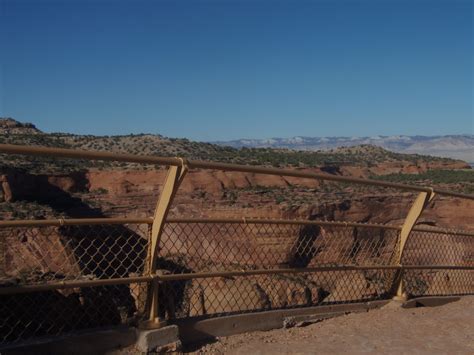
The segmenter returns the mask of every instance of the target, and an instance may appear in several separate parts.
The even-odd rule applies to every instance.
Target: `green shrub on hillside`
[[[40,146],[103,151],[144,155],[169,156],[220,162],[279,167],[308,167],[352,165],[365,166],[371,166],[380,162],[395,161],[410,161],[415,163],[437,161],[453,161],[448,159],[417,155],[394,153],[378,147],[368,145],[340,148],[328,151],[297,151],[285,149],[259,148],[243,148],[239,149],[207,143],[193,142],[187,139],[173,138],[167,138],[159,135],[141,134],[122,136],[103,136],[77,135],[58,133],[39,133],[37,134],[0,134],[0,143],[34,146]],[[60,159],[38,159],[34,160],[16,155],[12,161],[3,157],[0,165],[24,168],[32,172],[40,172],[63,171],[75,167],[79,169],[96,168],[137,168],[137,164],[102,162],[78,161],[74,162]]]
[[[377,176],[373,176],[372,178],[375,179],[393,182],[410,183],[414,183],[424,181],[429,181],[435,184],[443,183],[448,184],[465,182],[474,183],[474,170],[430,170],[426,172],[419,174],[403,174],[401,173]]]

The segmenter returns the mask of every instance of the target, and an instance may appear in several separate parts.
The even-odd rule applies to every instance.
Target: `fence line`
[[[24,146],[4,144],[0,144],[0,153],[4,153],[34,156],[41,156],[65,158],[96,160],[151,164],[166,166],[173,166],[188,169],[208,169],[249,173],[294,177],[332,181],[393,188],[410,191],[433,193],[437,194],[474,200],[474,195],[458,193],[430,187],[425,187],[367,179],[332,175],[325,173],[313,173],[287,169],[262,167],[258,167],[246,165],[214,162],[198,160],[191,160],[184,158],[174,158],[126,154],[91,151],[41,147]]]
[[[228,314],[288,308],[427,295],[474,294],[474,231],[468,231],[416,225],[421,213],[436,194],[473,200],[474,196],[424,187],[293,170],[208,162],[203,161],[38,147],[28,147],[0,144],[0,153],[82,159],[117,161],[169,166],[168,174],[153,218],[96,218],[0,221],[0,345],[16,343],[44,336],[55,336],[102,326],[125,324],[132,326],[158,326],[181,318],[222,316]],[[402,226],[338,221],[296,220],[253,218],[168,218],[168,212],[174,197],[188,170],[197,168],[295,177],[361,184],[419,192]]]
[[[282,224],[332,226],[362,227],[373,228],[380,228],[397,230],[401,230],[402,226],[383,224],[329,221],[309,220],[266,219],[264,218],[182,218],[171,217],[173,218],[167,218],[166,223],[225,223],[236,224],[240,223],[263,224]],[[79,218],[75,219],[71,218],[65,219],[31,220],[8,220],[0,221],[0,228],[11,227],[28,227],[75,225],[89,225],[112,224],[153,224],[153,218]],[[474,236],[474,232],[429,226],[418,225],[413,228],[413,231],[423,231],[442,234],[448,233],[457,235]]]

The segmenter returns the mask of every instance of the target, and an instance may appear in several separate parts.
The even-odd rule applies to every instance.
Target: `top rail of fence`
[[[448,196],[474,200],[474,195],[465,194],[438,189],[431,187],[425,187],[367,179],[351,177],[332,175],[324,173],[316,173],[298,170],[264,167],[259,167],[246,165],[204,161],[200,160],[190,160],[183,158],[179,158],[151,156],[147,156],[128,154],[56,148],[4,144],[0,144],[0,153],[17,154],[21,155],[54,157],[75,159],[98,160],[160,165],[167,166],[184,166],[190,169],[206,169],[272,175],[331,181],[392,188],[408,191],[425,192]]]
[[[352,222],[330,221],[306,220],[300,220],[249,218],[167,218],[165,223],[188,224],[196,223],[209,224],[213,223],[220,224],[268,224],[291,225],[314,225],[332,227],[377,228],[382,229],[397,230],[401,230],[402,226],[387,224],[364,223]],[[144,224],[153,225],[153,218],[80,218],[78,219],[58,219],[36,220],[10,220],[0,221],[0,228],[10,228],[60,226],[100,225],[123,224]],[[418,225],[414,227],[412,231],[468,236],[474,237],[474,231],[461,230],[457,230],[449,228],[444,228]]]

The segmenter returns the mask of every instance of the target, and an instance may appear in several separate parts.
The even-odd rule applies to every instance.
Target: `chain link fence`
[[[474,236],[461,231],[447,230],[443,233],[426,231],[419,231],[415,230],[411,234],[405,246],[402,262],[403,266],[434,266],[430,269],[408,269],[404,271],[404,281],[406,291],[410,297],[474,294]],[[438,269],[439,266],[449,266],[458,267],[458,269]]]
[[[470,269],[453,269],[474,267],[474,237],[468,233],[414,230],[406,243],[401,263],[408,268],[400,270],[397,260],[400,252],[400,228],[391,226],[309,221],[236,221],[170,219],[165,225],[160,239],[157,266],[161,278],[158,289],[158,316],[169,320],[193,317],[212,317],[258,311],[390,299],[398,273],[402,272],[406,292],[411,296],[467,294],[474,293],[474,271]],[[147,223],[104,224],[7,227],[0,227],[0,345],[11,344],[45,336],[56,336],[81,330],[120,325],[136,326],[148,318],[147,305],[152,275],[148,275],[148,256],[150,252],[151,225]]]
[[[32,227],[16,227],[0,228],[0,339],[2,343],[21,341],[40,336],[53,336],[84,329],[123,324],[136,325],[143,317],[147,285],[143,283],[118,284],[93,287],[79,287],[83,283],[97,282],[103,280],[113,281],[143,275],[149,243],[149,224],[102,224],[100,225],[75,225]],[[7,294],[1,292],[13,288],[19,293]],[[22,288],[36,288],[37,292],[26,292]],[[78,287],[64,287],[74,281]],[[45,285],[48,290],[42,290]]]
[[[387,297],[394,277],[394,270],[377,270],[378,267],[391,266],[398,249],[399,231],[381,227],[351,226],[309,223],[301,224],[273,223],[167,223],[161,239],[161,257],[164,263],[159,266],[166,274],[174,274],[228,271],[258,273],[250,276],[225,276],[163,282],[162,287],[165,297],[170,303],[167,308],[172,316],[179,317],[220,315],[245,311],[254,311],[335,303],[375,300]],[[295,274],[280,272],[287,269],[309,271],[313,267],[365,267],[374,269],[308,272]]]

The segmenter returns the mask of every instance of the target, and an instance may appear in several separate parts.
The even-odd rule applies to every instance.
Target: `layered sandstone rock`
[[[346,191],[342,194],[322,192],[324,186],[316,180],[215,171],[190,171],[184,181],[171,211],[173,216],[218,217],[250,217],[346,221],[402,224],[415,195],[410,193],[366,193]],[[170,261],[180,257],[184,267],[191,271],[216,270],[224,268],[298,267],[340,264],[360,264],[390,260],[397,237],[377,231],[346,229],[344,233],[324,227],[299,228],[258,228],[247,225],[236,227],[231,234],[228,226],[211,225],[203,229],[176,227],[162,237],[162,255]],[[381,275],[363,272],[310,275],[302,278],[276,277],[215,278],[207,283],[176,283],[180,295],[167,308],[194,316],[216,313],[320,304],[319,303],[378,298],[389,289],[393,274]],[[88,203],[93,202],[99,206],[97,216],[133,216],[148,217],[152,215],[166,175],[166,170],[145,171],[123,170],[82,172],[59,175],[33,175],[12,169],[3,172],[0,178],[2,199],[8,202],[30,200],[61,208],[70,217],[89,217]],[[19,233],[8,248],[15,249],[16,253],[7,252],[5,244],[0,245],[2,273],[10,278],[21,279],[25,274],[38,281],[66,278],[68,274],[89,274],[79,258],[64,240],[72,236],[53,228],[49,232],[33,229],[34,238]],[[438,196],[428,207],[419,221],[424,224],[470,229],[474,228],[472,216],[474,201],[442,197]],[[383,172],[415,172],[430,168],[425,166],[392,163],[383,167],[342,167],[330,173],[364,177]],[[265,188],[288,189],[288,194],[298,194],[300,190],[290,189],[296,186],[307,189],[315,196],[307,202],[298,205],[280,204],[272,197],[267,197]],[[426,260],[432,262],[458,263],[473,254],[454,241],[448,242],[462,249],[448,260]],[[425,291],[434,292],[432,284],[448,286],[446,276],[430,276],[426,279],[420,279]],[[83,209],[68,210],[72,198],[81,201]],[[131,309],[144,309],[133,291],[135,305]],[[129,253],[114,254],[122,263]],[[96,248],[97,253],[107,254],[107,249]],[[141,288],[133,286],[124,292],[130,297],[130,290]],[[366,247],[371,240],[378,240],[371,248]],[[235,191],[245,191],[237,196],[233,195]],[[136,268],[130,272],[140,274],[140,270]],[[319,173],[325,169],[309,169]]]

